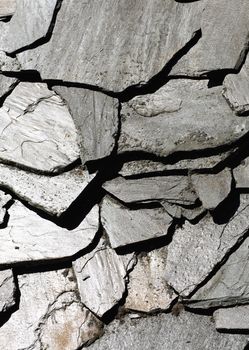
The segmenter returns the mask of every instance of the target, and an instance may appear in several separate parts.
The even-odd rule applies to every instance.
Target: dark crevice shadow
[[[10,94],[11,96],[11,94],[17,85],[18,85],[19,81],[18,80],[16,81],[10,86],[9,90],[0,97],[0,108],[2,107],[6,99]]]
[[[15,304],[11,307],[5,312],[4,313],[0,313],[0,328],[11,318],[12,314],[19,310],[20,300],[20,296],[21,296],[18,284],[17,276],[14,272],[14,281],[16,288],[14,294]]]

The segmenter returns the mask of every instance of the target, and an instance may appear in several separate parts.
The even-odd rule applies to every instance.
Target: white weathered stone
[[[168,232],[168,230],[172,223],[172,218],[163,208],[141,209],[133,210],[123,206],[109,197],[105,197],[101,206],[101,221],[103,226],[106,231],[112,247],[116,248],[149,240],[155,238],[166,236]]]
[[[11,16],[15,13],[16,9],[16,0],[1,0],[0,3],[0,18],[3,18]]]
[[[72,269],[61,270],[39,273],[34,273],[18,276],[18,281],[21,295],[19,308],[11,317],[0,329],[0,342],[3,349],[13,350],[26,349],[33,349],[40,350],[45,349],[62,350],[75,350],[93,341],[102,334],[102,326],[100,321],[84,307],[78,298],[77,293],[77,286],[74,280]]]
[[[167,261],[167,248],[165,247],[160,249],[151,251],[147,255],[143,254],[138,257],[138,261],[133,270],[129,273],[128,293],[125,304],[126,309],[143,312],[151,312],[159,310],[167,310],[170,306],[173,300],[175,300],[177,296],[171,288],[167,284],[165,277],[165,268]]]
[[[222,171],[216,174],[191,174],[191,181],[196,193],[201,201],[204,208],[209,209],[215,209],[220,203],[226,199],[229,194],[231,190],[232,182],[232,175],[230,169],[227,168]]]
[[[10,216],[7,227],[0,230],[0,264],[8,265],[22,263],[30,261],[38,261],[58,259],[69,257],[75,254],[88,246],[94,238],[99,226],[98,205],[95,206],[76,229],[70,231],[57,225],[50,221],[42,218],[34,212],[28,209],[19,202],[15,202],[8,211]]]
[[[80,296],[82,303],[89,309],[97,315],[101,317],[118,303],[123,296],[126,286],[126,279],[131,262],[133,259],[133,254],[129,254],[128,256],[120,256],[112,249],[108,247],[98,246],[95,251],[82,257],[74,262],[73,265],[79,288]]]
[[[19,49],[28,46],[32,44],[38,40],[44,38],[48,31],[52,18],[57,0],[19,0],[15,1],[11,0],[12,1],[4,1],[4,3],[9,2],[11,14],[9,15],[14,14],[11,20],[8,24],[8,28],[2,41],[0,44],[0,49],[7,52],[14,52]],[[0,17],[2,13],[1,3],[0,6]]]
[[[115,141],[118,131],[119,118],[118,113],[119,104],[117,100],[99,92],[84,89],[63,87],[52,87],[66,101],[75,124],[79,131],[80,139],[80,146],[82,163],[89,161],[106,157],[110,155],[115,145]]]
[[[176,152],[195,151],[199,151],[205,149],[213,149],[223,145],[231,145],[241,137],[245,135],[249,129],[249,121],[243,118],[239,118],[235,116],[223,97],[221,93],[222,87],[207,88],[207,81],[185,80],[182,79],[178,80],[171,80],[163,87],[156,92],[157,95],[161,95],[167,100],[169,95],[173,99],[181,99],[180,110],[170,112],[166,111],[149,118],[137,113],[132,100],[124,105],[121,112],[123,117],[118,149],[119,153],[131,152],[131,151],[151,153],[161,157],[166,157]],[[145,102],[152,95],[144,95],[143,98]],[[141,97],[138,104],[141,105]]]
[[[21,82],[5,100],[3,106],[0,110],[1,125],[0,130],[0,159],[4,162],[12,163],[38,171],[49,172],[58,172],[79,158],[79,147],[77,143],[77,132],[70,114],[62,99],[52,91],[48,89],[46,84],[40,83],[27,83]]]
[[[147,202],[164,200],[174,204],[192,205],[196,202],[197,197],[191,186],[187,176],[156,176],[154,177],[147,177],[139,179],[125,179],[121,177],[118,177],[103,184],[104,189],[120,200],[126,203],[139,202]]]
[[[236,187],[244,188],[248,188],[249,186],[249,158],[244,159],[241,164],[235,168],[233,170],[233,175],[236,183]]]
[[[10,308],[14,306],[16,302],[16,294],[15,296],[16,291],[16,287],[12,270],[2,270],[4,271],[0,271],[0,313],[5,312]]]
[[[238,241],[240,241],[249,228],[248,219],[249,211],[248,200],[248,196],[241,198],[241,203],[237,211],[228,223],[220,225],[214,223],[212,218],[208,213],[198,224],[193,225],[186,221],[182,228],[178,228],[174,234],[172,241],[168,247],[168,251],[167,262],[165,272],[168,283],[180,294],[185,297],[195,290],[198,285],[211,273],[215,266],[220,263]]]
[[[248,331],[249,329],[249,306],[238,306],[240,307],[227,308],[223,309],[219,309],[215,311],[213,317],[214,317],[215,325],[218,330],[229,330],[244,331]]]
[[[89,175],[87,170],[80,166],[74,169],[55,176],[49,176],[41,175],[30,172],[6,165],[0,163],[0,184],[3,188],[7,188],[20,198],[26,201],[31,205],[44,211],[52,215],[60,216],[77,198],[89,183],[94,176],[95,175]],[[0,207],[1,205],[1,195],[0,197]]]

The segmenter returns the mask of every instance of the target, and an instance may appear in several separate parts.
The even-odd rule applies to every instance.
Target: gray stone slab
[[[49,172],[55,173],[62,170],[79,158],[79,154],[78,137],[76,129],[70,114],[65,104],[60,97],[52,91],[48,89],[46,84],[21,82],[5,100],[3,105],[0,110],[1,122],[0,132],[1,136],[0,143],[0,158],[3,162],[15,164],[21,167],[32,169],[36,171]]]
[[[226,331],[236,330],[237,332],[242,331],[248,331],[249,329],[249,306],[238,306],[240,307],[227,308],[223,309],[219,309],[214,312],[214,317],[216,328],[219,330],[228,330]]]
[[[99,92],[77,88],[59,87],[57,86],[52,88],[66,101],[75,124],[79,131],[80,139],[80,146],[82,163],[89,161],[103,158],[110,155],[116,143],[116,139],[118,132],[119,117],[118,112],[119,105],[118,100],[110,97]]]
[[[16,304],[16,287],[12,270],[8,269],[10,270],[4,270],[0,271],[0,314],[7,311]]]
[[[160,201],[161,204],[168,214],[174,218],[178,218],[178,219],[182,218],[186,218],[188,220],[192,221],[196,219],[206,211],[206,209],[201,205],[199,205],[195,207],[184,207],[180,205],[176,204],[172,204],[167,201]]]
[[[177,297],[176,293],[168,286],[165,277],[165,268],[167,261],[167,247],[166,247],[152,251],[147,254],[141,254],[138,259],[137,263],[134,268],[129,274],[128,293],[124,307],[127,309],[142,312],[151,312],[161,310],[167,310]]]
[[[83,306],[78,297],[77,290],[77,286],[74,280],[72,269],[61,270],[38,273],[26,274],[18,276],[18,282],[21,295],[19,308],[11,317],[0,329],[0,341],[3,349],[13,350],[26,349],[33,349],[40,350],[45,349],[62,350],[76,350],[84,345],[89,344],[102,334],[102,324],[93,314]]]
[[[44,211],[51,215],[59,216],[68,209],[71,204],[75,201],[80,194],[94,177],[96,175],[89,175],[88,171],[81,166],[74,168],[74,169],[55,176],[49,176],[37,174],[10,166],[4,164],[0,164],[0,184],[2,187],[12,191],[16,195],[20,198],[26,201],[31,205]],[[1,198],[1,191],[0,193],[0,200]]]
[[[123,206],[109,197],[105,197],[101,206],[101,221],[110,241],[112,247],[115,248],[122,247],[131,244],[142,242],[155,238],[166,236],[168,232],[168,230],[172,223],[172,218],[163,208],[145,209],[132,210]]]
[[[98,206],[96,205],[77,228],[70,231],[64,228],[60,227],[48,220],[44,219],[34,212],[28,209],[19,202],[15,202],[8,211],[10,216],[7,227],[0,229],[0,265],[9,265],[34,261],[39,262],[43,261],[58,260],[63,258],[70,257],[88,246],[93,240],[99,227],[99,219]]]
[[[88,350],[131,350],[129,349],[138,350],[166,350],[222,350],[227,349],[240,350],[245,349],[248,342],[248,336],[244,335],[236,335],[222,334],[217,332],[213,323],[211,317],[183,312],[178,317],[168,314],[163,314],[152,317],[131,320],[128,316],[121,320],[116,320],[107,327],[104,336],[91,345]]]
[[[171,286],[184,297],[188,297],[190,293],[194,291],[198,285],[204,281],[212,271],[224,258],[230,251],[237,242],[243,238],[249,227],[248,222],[249,208],[248,204],[249,200],[248,196],[244,196],[241,200],[241,203],[237,211],[228,223],[219,225],[214,223],[212,217],[208,214],[194,226],[187,221],[181,228],[178,228],[174,234],[172,241],[168,247],[168,251],[167,262],[165,271],[167,280],[170,286]]]
[[[240,165],[233,169],[233,174],[236,184],[237,187],[244,188],[248,188],[249,186],[249,160],[247,157],[246,159],[242,161]]]
[[[16,9],[16,0],[1,0],[0,5],[0,19],[3,18],[11,16],[15,13]]]
[[[66,81],[80,82],[104,87],[108,90],[120,91],[133,84],[147,81],[161,70],[170,58],[190,40],[193,35],[200,27],[200,15],[203,9],[202,2],[191,4],[182,4],[171,1],[156,0],[152,2],[148,0],[130,0],[123,2],[112,0],[105,1],[100,8],[98,0],[84,2],[80,0],[70,0],[65,3],[62,2],[62,6],[58,14],[51,40],[46,44],[35,49],[21,53],[18,57],[24,69],[35,69],[39,71],[43,79],[58,79]]]

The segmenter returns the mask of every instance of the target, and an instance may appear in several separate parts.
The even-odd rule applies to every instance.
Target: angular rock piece
[[[166,236],[168,232],[168,230],[172,223],[172,217],[167,214],[163,208],[143,209],[131,210],[121,205],[109,197],[105,197],[102,203],[101,210],[101,222],[106,231],[111,244],[112,248],[116,248],[149,240],[155,238]]]
[[[32,44],[38,40],[46,36],[51,22],[57,0],[26,0],[6,1],[4,0],[4,3],[10,3],[10,16],[14,11],[14,15],[8,25],[5,35],[0,44],[0,50],[8,52],[14,52],[19,49]],[[2,13],[1,3],[0,6],[0,17]]]
[[[91,343],[102,334],[102,324],[90,311],[85,308],[78,298],[77,293],[77,286],[71,269],[60,270],[40,273],[35,273],[17,276],[21,295],[19,308],[11,317],[0,329],[0,342],[2,347],[9,350],[28,349],[33,349],[74,350]]]
[[[63,3],[58,14],[51,40],[47,44],[40,46],[33,50],[26,51],[17,55],[24,69],[34,69],[40,72],[43,79],[57,79],[101,86],[108,90],[119,91],[131,85],[146,81],[162,70],[169,59],[191,39],[193,35],[200,27],[200,15],[203,9],[203,1],[193,4],[181,4],[171,1],[156,0],[152,2],[148,0],[131,0],[124,2],[112,0],[107,0],[99,6],[99,0],[85,2],[81,0],[76,0]],[[67,23],[67,30],[64,29]]]
[[[167,280],[170,286],[186,298],[208,276],[216,265],[220,263],[238,241],[242,239],[249,227],[248,221],[249,209],[249,197],[246,196],[241,199],[241,204],[237,211],[228,223],[221,225],[215,224],[210,215],[206,215],[198,224],[193,225],[188,222],[185,223],[182,228],[177,229],[171,242],[168,247],[168,251],[167,262],[165,271]]]
[[[15,305],[16,299],[15,300],[16,287],[12,270],[2,270],[4,271],[0,271],[0,313],[5,312],[10,308]]]
[[[209,209],[215,209],[229,194],[231,190],[232,180],[232,175],[230,169],[227,168],[222,171],[216,174],[191,174],[191,181],[196,193],[201,201],[204,208]]]
[[[167,258],[167,248],[165,247],[158,250],[154,250],[145,255],[138,256],[138,261],[136,265],[129,275],[128,294],[125,304],[125,308],[132,310],[143,312],[152,312],[158,310],[167,310],[170,306],[172,302],[177,296],[171,288],[167,285],[167,281],[165,279],[165,269]]]
[[[213,315],[214,317],[216,328],[219,330],[225,330],[248,331],[249,329],[249,306],[239,306],[239,307],[220,309],[216,310]]]
[[[50,176],[40,175],[13,167],[2,164],[0,164],[0,185],[10,190],[22,199],[26,201],[30,204],[48,213],[48,214],[60,216],[77,198],[94,176],[88,174],[87,170],[82,167],[81,166],[67,172],[54,176]],[[0,211],[0,219],[1,217],[1,209]]]
[[[0,19],[11,16],[15,13],[16,9],[16,0],[1,0],[0,5]]]
[[[98,207],[95,206],[76,229],[70,231],[60,227],[48,220],[42,218],[36,213],[31,211],[19,202],[15,202],[8,211],[10,216],[7,228],[0,229],[0,264],[8,265],[21,263],[31,261],[38,261],[58,259],[69,257],[75,254],[89,245],[94,238],[99,226],[98,217]]]
[[[236,117],[231,110],[221,94],[222,88],[220,87],[207,88],[207,81],[181,80],[171,80],[163,87],[156,92],[157,95],[162,95],[166,102],[169,96],[173,99],[181,99],[180,109],[171,111],[166,110],[161,113],[149,118],[139,114],[138,106],[141,106],[141,97],[137,102],[136,98],[125,104],[124,104],[121,112],[124,117],[122,124],[118,151],[121,153],[133,151],[151,153],[161,157],[166,157],[176,152],[195,151],[206,149],[214,149],[220,146],[227,145],[231,145],[241,137],[247,133],[249,129],[249,121],[243,118]],[[144,103],[153,96],[144,94],[143,99]]]
[[[168,203],[170,202],[164,201],[160,201],[161,204],[168,214],[174,218],[178,218],[179,219],[183,217],[191,221],[195,220],[197,218],[205,212],[205,207],[204,209],[202,205],[191,207],[184,207],[179,205]]]
[[[131,262],[133,258],[132,254],[124,257],[122,256],[118,256],[115,251],[107,247],[97,247],[95,251],[90,253],[75,261],[73,265],[79,288],[81,300],[90,310],[100,317],[101,317],[119,302],[125,291],[126,283],[126,279]]]
[[[103,158],[109,156],[113,150],[118,130],[119,119],[118,112],[119,105],[117,100],[99,92],[77,88],[59,87],[56,86],[52,88],[66,101],[80,135],[80,146],[82,163],[89,161]]]
[[[108,350],[112,349],[127,350],[131,349],[136,350],[150,350],[154,349],[161,350],[222,350],[226,349],[241,350],[245,348],[248,342],[248,335],[226,334],[222,334],[216,331],[213,323],[211,317],[183,312],[177,317],[170,314],[160,314],[156,316],[137,319],[130,319],[127,315],[124,319],[113,321],[106,329],[105,333],[102,337],[89,347],[89,350]]]
[[[243,188],[249,188],[249,158],[246,158],[239,166],[233,169],[233,175],[236,183],[236,187]]]
[[[211,71],[226,69],[238,69],[243,61],[244,56],[246,52],[248,43],[249,25],[247,15],[249,12],[249,4],[247,0],[230,0],[229,3],[225,0],[221,0],[218,2],[204,1],[204,10],[201,15],[200,24],[202,32],[202,37],[198,42],[173,68],[171,73],[190,76],[198,76],[205,75]]]
[[[190,186],[188,176],[158,176],[156,177],[149,177],[138,179],[125,179],[121,177],[118,177],[113,180],[105,182],[103,186],[105,190],[113,195],[123,202],[127,203],[138,202],[147,202],[164,200],[174,204],[191,205],[195,203],[197,196]]]
[[[12,163],[38,171],[47,172],[57,172],[69,165],[79,158],[79,148],[77,142],[77,132],[71,116],[62,99],[53,92],[48,89],[46,84],[40,83],[31,83],[21,82],[6,99],[0,111],[1,124],[0,131],[0,159],[4,162]]]

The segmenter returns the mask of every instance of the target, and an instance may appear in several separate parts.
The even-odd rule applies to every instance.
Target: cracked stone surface
[[[222,309],[219,309],[214,312],[214,315],[215,325],[218,330],[225,330],[248,331],[249,327],[249,306],[240,306],[238,307]]]
[[[0,271],[0,314],[9,310],[9,309],[15,305],[16,301],[16,287],[14,279],[13,272],[10,268],[9,270],[6,270]]]
[[[0,19],[3,18],[11,16],[15,13],[16,9],[16,0],[2,0],[0,3]]]
[[[249,186],[249,159],[247,158],[244,160],[243,160],[241,164],[234,169],[233,170],[233,174],[236,184],[237,187],[244,188],[248,188]]]

